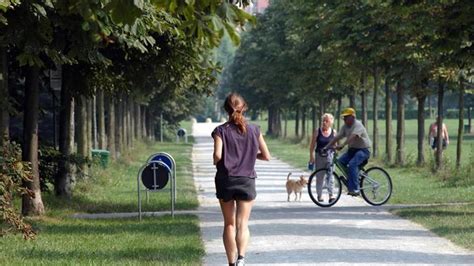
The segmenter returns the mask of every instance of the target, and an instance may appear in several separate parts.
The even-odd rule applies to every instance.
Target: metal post
[[[170,192],[171,200],[171,215],[173,219],[174,217],[174,207],[175,201],[174,203],[175,199],[174,201],[175,196],[174,193],[175,195],[175,190],[174,179],[172,175],[171,176],[173,180],[171,180]],[[173,171],[174,173],[174,170]]]
[[[142,171],[139,171],[137,178],[138,197],[138,201],[139,215],[139,221],[143,220],[142,219],[141,208],[141,203],[140,186],[140,176]]]

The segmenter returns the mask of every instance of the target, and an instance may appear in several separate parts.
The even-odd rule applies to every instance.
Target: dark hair
[[[229,122],[235,124],[238,128],[239,133],[241,133],[245,134],[247,131],[245,118],[243,114],[247,109],[247,105],[243,97],[236,93],[230,93],[226,98],[224,104],[224,108],[228,114],[229,116]]]

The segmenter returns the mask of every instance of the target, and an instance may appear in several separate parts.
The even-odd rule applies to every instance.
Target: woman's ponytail
[[[227,97],[224,104],[224,108],[228,114],[229,116],[229,122],[235,124],[238,128],[239,133],[244,134],[247,132],[247,126],[245,118],[243,114],[247,109],[247,105],[245,101],[239,94],[235,93],[230,93]]]

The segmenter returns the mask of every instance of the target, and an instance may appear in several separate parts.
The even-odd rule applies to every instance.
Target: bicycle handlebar
[[[330,154],[328,153],[331,152],[336,153],[336,149],[331,147],[332,148],[324,148],[320,150],[320,153],[319,151],[320,156],[325,157],[326,157]]]

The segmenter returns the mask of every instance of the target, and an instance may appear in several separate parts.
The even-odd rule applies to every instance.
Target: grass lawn
[[[113,163],[105,170],[95,167],[93,177],[86,180],[79,181],[75,189],[73,199],[69,201],[57,199],[52,195],[44,194],[44,201],[47,211],[46,216],[30,220],[38,233],[37,239],[32,241],[24,241],[20,235],[11,235],[0,238],[0,265],[51,264],[70,264],[93,265],[99,264],[146,265],[172,265],[201,264],[201,259],[204,254],[204,248],[200,238],[199,222],[197,217],[192,215],[175,215],[174,220],[170,215],[146,218],[141,222],[136,219],[108,219],[90,220],[69,218],[70,214],[80,212],[96,213],[101,212],[137,212],[137,171],[151,154],[161,151],[168,152],[175,158],[177,166],[177,209],[193,209],[198,206],[191,173],[190,155],[192,144],[158,143],[153,144],[137,143],[132,153]],[[143,202],[144,211],[170,210],[169,190],[165,188],[166,191],[150,194],[150,204]]]
[[[470,205],[450,206],[444,206],[425,208],[414,208],[393,210],[393,213],[421,224],[438,235],[449,239],[455,243],[474,251],[474,204],[468,204]]]
[[[416,120],[406,120],[406,152],[408,164],[404,167],[397,167],[386,163],[383,158],[372,159],[369,165],[382,165],[388,171],[392,178],[394,188],[392,196],[388,204],[417,204],[469,202],[473,204],[464,205],[460,207],[428,207],[411,209],[396,210],[395,213],[413,220],[422,224],[436,233],[449,239],[462,246],[473,249],[474,243],[474,230],[472,224],[474,218],[474,137],[470,135],[464,137],[462,169],[458,171],[453,170],[455,155],[457,132],[456,128],[457,120],[445,120],[451,133],[450,137],[451,142],[445,154],[447,165],[446,169],[439,174],[434,174],[431,170],[432,157],[431,152],[427,148],[425,154],[428,161],[424,167],[415,167],[417,141],[416,134]],[[294,139],[294,121],[289,121],[288,126],[288,139],[280,139],[266,138],[272,156],[287,162],[305,171],[309,157],[309,148],[308,139],[298,140]],[[385,136],[381,134],[380,138],[381,142],[380,153],[384,153],[384,140]],[[262,132],[266,131],[267,125],[266,121],[258,121],[262,128]],[[384,133],[384,121],[379,121],[380,128],[379,132]]]

